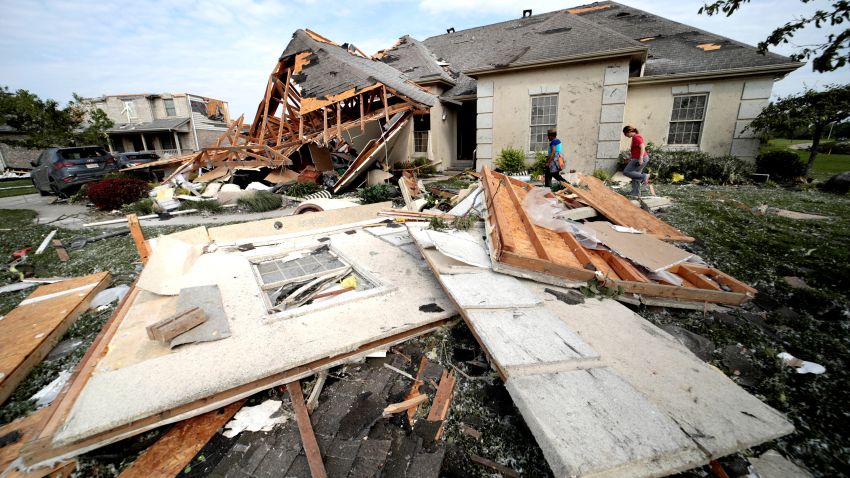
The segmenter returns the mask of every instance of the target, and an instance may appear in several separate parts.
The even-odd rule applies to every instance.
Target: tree
[[[769,45],[776,46],[789,42],[796,32],[812,24],[819,28],[824,25],[836,26],[850,21],[850,0],[833,0],[829,8],[824,10],[820,9],[810,16],[799,18],[775,29],[766,39],[758,44],[758,52],[766,53]],[[802,49],[791,55],[792,60],[801,61],[814,57],[812,64],[813,70],[817,72],[824,72],[833,71],[847,64],[850,59],[850,28],[836,34],[830,34],[823,43],[802,46]],[[700,14],[714,15],[722,12],[728,17],[738,11],[745,2],[749,4],[750,0],[717,0],[712,3],[706,3],[699,10]],[[802,3],[811,3],[815,0],[801,0]]]
[[[0,125],[12,126],[24,139],[3,139],[9,144],[28,148],[39,149],[60,146],[70,146],[91,144],[107,145],[106,130],[114,124],[101,109],[91,111],[78,96],[74,95],[76,101],[63,108],[54,100],[42,100],[37,96],[23,89],[12,92],[6,87],[1,87],[0,92]]]
[[[843,121],[850,117],[850,84],[846,85],[829,85],[822,91],[806,89],[803,93],[780,98],[776,101],[770,103],[747,128],[762,132],[774,129],[791,128],[801,126],[810,126],[812,133],[812,144],[807,166],[806,174],[810,176],[817,154],[817,150],[821,139],[829,124]]]

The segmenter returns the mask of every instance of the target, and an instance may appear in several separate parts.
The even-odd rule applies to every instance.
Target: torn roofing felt
[[[756,48],[716,34],[711,33],[615,2],[600,2],[577,8],[572,10],[585,9],[587,11],[575,13],[580,17],[594,23],[600,27],[620,32],[632,39],[639,40],[650,49],[643,76],[651,76],[682,73],[710,71],[787,64],[791,66],[802,64],[783,56],[773,53],[759,54]],[[700,49],[697,45],[716,45],[720,48]]]
[[[300,73],[293,75],[294,82],[302,89],[302,96],[306,97],[322,99],[354,89],[356,91],[381,83],[413,101],[428,106],[433,106],[438,102],[436,97],[412,83],[410,79],[394,68],[384,63],[357,55],[342,47],[334,44],[316,40],[300,28],[293,35],[292,39],[280,57],[282,60],[302,52],[312,52]]]
[[[647,46],[610,29],[599,25],[562,10],[431,37],[423,42],[438,58],[449,62],[453,68],[466,73],[515,66],[533,64],[551,60],[618,52],[644,52]]]

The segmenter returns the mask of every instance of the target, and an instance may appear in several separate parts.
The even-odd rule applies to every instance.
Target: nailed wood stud
[[[197,306],[188,310],[179,313],[174,316],[159,321],[151,325],[146,328],[147,334],[150,339],[159,341],[168,342],[183,333],[205,322],[207,318],[203,310]]]
[[[321,457],[321,453],[313,430],[307,408],[306,408],[300,382],[296,380],[285,385],[290,396],[295,413],[304,451],[307,458],[312,477],[315,478],[325,478],[327,474]]]
[[[67,262],[70,258],[61,240],[56,239],[52,241],[52,242],[55,249],[58,257],[61,262]]]
[[[145,238],[140,226],[138,216],[135,214],[129,214],[127,218],[128,225],[140,257],[143,264],[147,264],[148,259],[151,254],[150,247]]]

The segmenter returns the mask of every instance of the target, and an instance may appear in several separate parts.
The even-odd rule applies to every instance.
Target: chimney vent
[[[453,27],[451,27],[446,30],[448,34],[453,33],[455,32],[455,28]]]
[[[523,16],[522,18],[530,17],[532,14],[532,9],[526,9],[524,10],[523,11]]]

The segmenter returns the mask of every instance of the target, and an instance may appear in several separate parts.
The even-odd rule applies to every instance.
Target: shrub
[[[764,153],[759,155],[756,159],[756,169],[758,173],[769,174],[771,180],[778,182],[788,182],[792,181],[796,178],[806,175],[807,164],[794,152],[786,150],[779,150]]]
[[[612,176],[612,175],[608,170],[604,169],[596,169],[592,174],[593,176],[602,181],[608,181]]]
[[[367,186],[358,190],[357,189],[357,194],[360,199],[362,204],[369,204],[382,202],[390,200],[398,195],[398,191],[394,186],[387,184],[376,184],[378,185]]]
[[[136,179],[105,179],[100,181],[88,184],[87,194],[90,201],[99,209],[108,211],[121,208],[123,205],[132,203],[142,198],[148,193],[149,189],[148,184],[144,181]]]
[[[296,197],[302,197],[318,192],[322,189],[321,186],[314,182],[306,182],[302,183],[297,183],[290,186],[285,190],[285,194],[289,196]]]
[[[533,175],[540,176],[546,174],[546,165],[548,160],[548,156],[546,152],[542,151],[535,152],[535,160],[529,172]]]
[[[274,210],[280,208],[282,204],[282,196],[266,191],[256,191],[252,194],[244,195],[237,200],[237,204],[247,210],[253,212],[264,212]]]
[[[521,172],[527,170],[525,152],[517,148],[511,147],[510,146],[501,150],[496,159],[495,164],[501,171],[508,174]]]
[[[749,176],[754,170],[750,163],[735,156],[728,155],[722,156],[714,156],[701,151],[689,151],[665,150],[648,142],[647,151],[651,159],[647,169],[656,181],[663,182],[671,182],[674,178],[674,174],[684,176],[684,180],[691,181],[697,180],[703,182],[719,184],[737,184],[749,181]]]
[[[394,172],[401,172],[405,170],[413,170],[417,176],[430,176],[436,174],[436,168],[425,158],[417,158],[413,160],[405,160],[393,164],[392,168]]]
[[[149,198],[144,198],[137,201],[126,205],[122,207],[122,212],[126,214],[148,215],[154,213],[154,203],[153,199]]]

